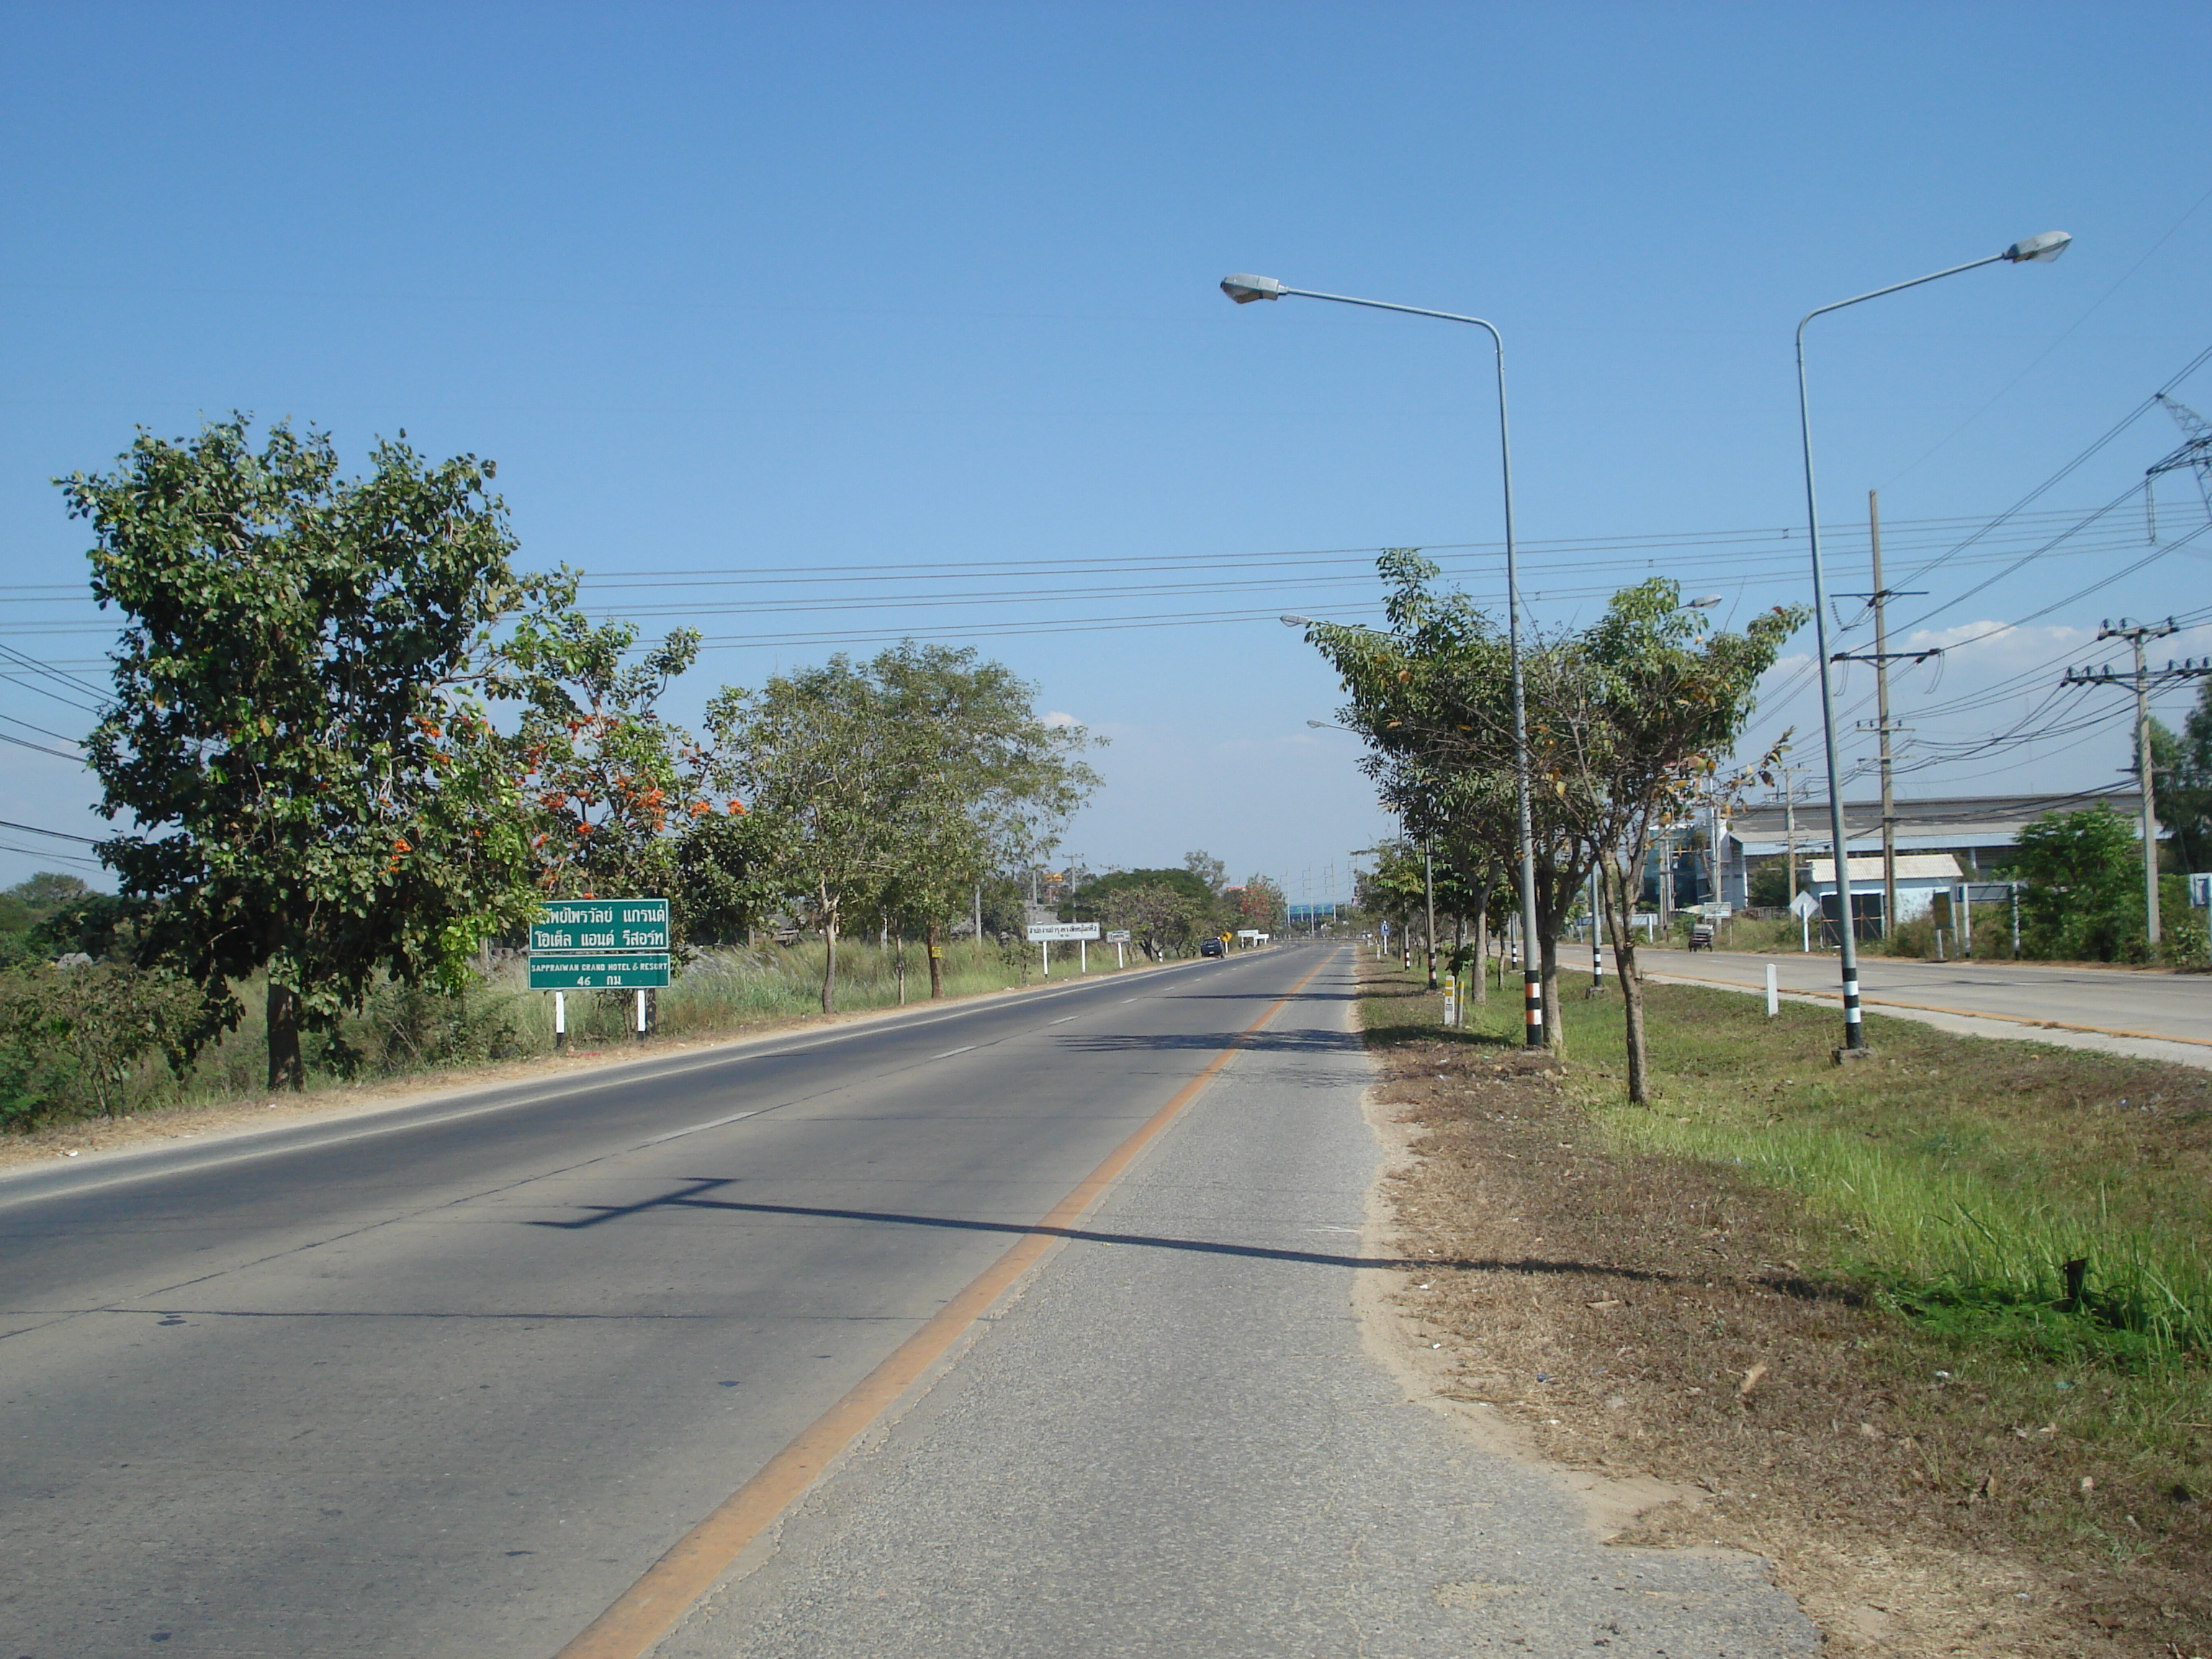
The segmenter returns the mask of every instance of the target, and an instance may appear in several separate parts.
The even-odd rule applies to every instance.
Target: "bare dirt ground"
[[[1437,1267],[1408,1278],[1395,1297],[1401,1335],[1443,1397],[1461,1406],[1476,1432],[1556,1464],[1612,1509],[1621,1547],[1726,1547],[1764,1556],[1838,1653],[1893,1656],[2143,1656],[2195,1659],[2207,1651],[2212,1591],[2187,1559],[2053,1546],[2049,1504],[2079,1505],[2081,1537],[2128,1537],[2135,1507],[2160,1495],[2118,1491],[2094,1455],[2051,1425],[2005,1420],[2005,1407],[1929,1368],[1901,1323],[1852,1293],[1790,1199],[1705,1164],[1609,1152],[1547,1059],[1507,1048],[1416,1037],[1376,1048],[1382,1076],[1370,1110],[1405,1156],[1383,1188],[1389,1248]],[[1397,976],[1370,971],[1367,996],[1411,995]]]

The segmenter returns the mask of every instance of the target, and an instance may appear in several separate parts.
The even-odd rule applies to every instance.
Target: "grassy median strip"
[[[1736,1542],[1772,1556],[1841,1647],[1864,1637],[1877,1651],[2085,1652],[2113,1631],[2206,1651],[2212,1631],[2212,1279],[2204,1253],[2212,1201],[2212,1075],[2037,1043],[1957,1037],[1903,1020],[1870,1019],[1875,1060],[1836,1068],[1832,1011],[1790,1004],[1769,1021],[1761,999],[1687,987],[1649,986],[1656,1108],[1620,1104],[1619,998],[1585,1000],[1569,981],[1563,1069],[1519,1052],[1510,999],[1470,1008],[1471,1024],[1446,1031],[1418,976],[1371,963],[1364,1012],[1392,1102],[1421,1154],[1394,1194],[1409,1255],[1437,1260],[1439,1273],[1408,1293],[1408,1314],[1460,1352],[1458,1396],[1488,1402],[1563,1460],[1697,1484],[1711,1498],[1698,1512],[1656,1516],[1626,1542]]]

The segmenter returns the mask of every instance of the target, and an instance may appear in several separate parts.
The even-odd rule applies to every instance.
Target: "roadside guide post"
[[[555,991],[554,998],[555,1048],[557,1053],[566,1047],[565,992]]]
[[[1765,966],[1766,1010],[1769,1018],[1777,1017],[1778,1013],[1778,969],[1776,963],[1769,963]]]

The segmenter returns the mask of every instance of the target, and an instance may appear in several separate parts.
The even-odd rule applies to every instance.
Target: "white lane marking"
[[[768,1109],[754,1109],[653,1137],[636,1144],[640,1149],[738,1121],[758,1115]]]
[[[1308,1232],[1358,1234],[1362,1230],[1353,1227],[1334,1225],[1310,1227],[1303,1230]]]
[[[965,1052],[970,1052],[979,1045],[969,1044],[927,1057],[931,1060],[939,1060],[954,1056]]]
[[[1126,1005],[1142,999],[1136,997],[1132,997],[1121,1000],[1122,1004]]]
[[[1048,1022],[1048,1026],[1056,1025],[1060,1024],[1070,1023],[1079,1016],[1067,1016],[1060,1018]]]

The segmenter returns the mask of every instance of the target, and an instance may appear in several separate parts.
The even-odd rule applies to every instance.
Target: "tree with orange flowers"
[[[538,592],[509,567],[515,544],[487,461],[465,455],[432,464],[399,439],[376,446],[367,476],[345,478],[328,435],[276,423],[256,444],[244,416],[173,441],[142,432],[112,471],[60,479],[72,514],[92,523],[92,595],[123,615],[111,700],[87,744],[108,817],[131,823],[100,848],[127,896],[156,901],[141,932],[141,958],[170,967],[200,988],[206,1015],[182,1045],[191,1051],[240,1021],[234,982],[265,969],[270,1086],[302,1088],[301,1035],[360,1006],[375,981],[454,984],[483,939],[520,926],[536,902],[507,758],[481,702],[494,629]]]
[[[565,572],[552,602],[520,618],[501,648],[500,693],[520,702],[523,713],[511,743],[514,772],[540,888],[548,896],[668,896],[678,884],[674,851],[679,834],[708,813],[742,814],[742,805],[713,793],[706,755],[688,732],[659,713],[658,701],[696,658],[696,630],[678,629],[639,656],[637,629],[625,623],[593,623],[574,605],[574,576]]]

